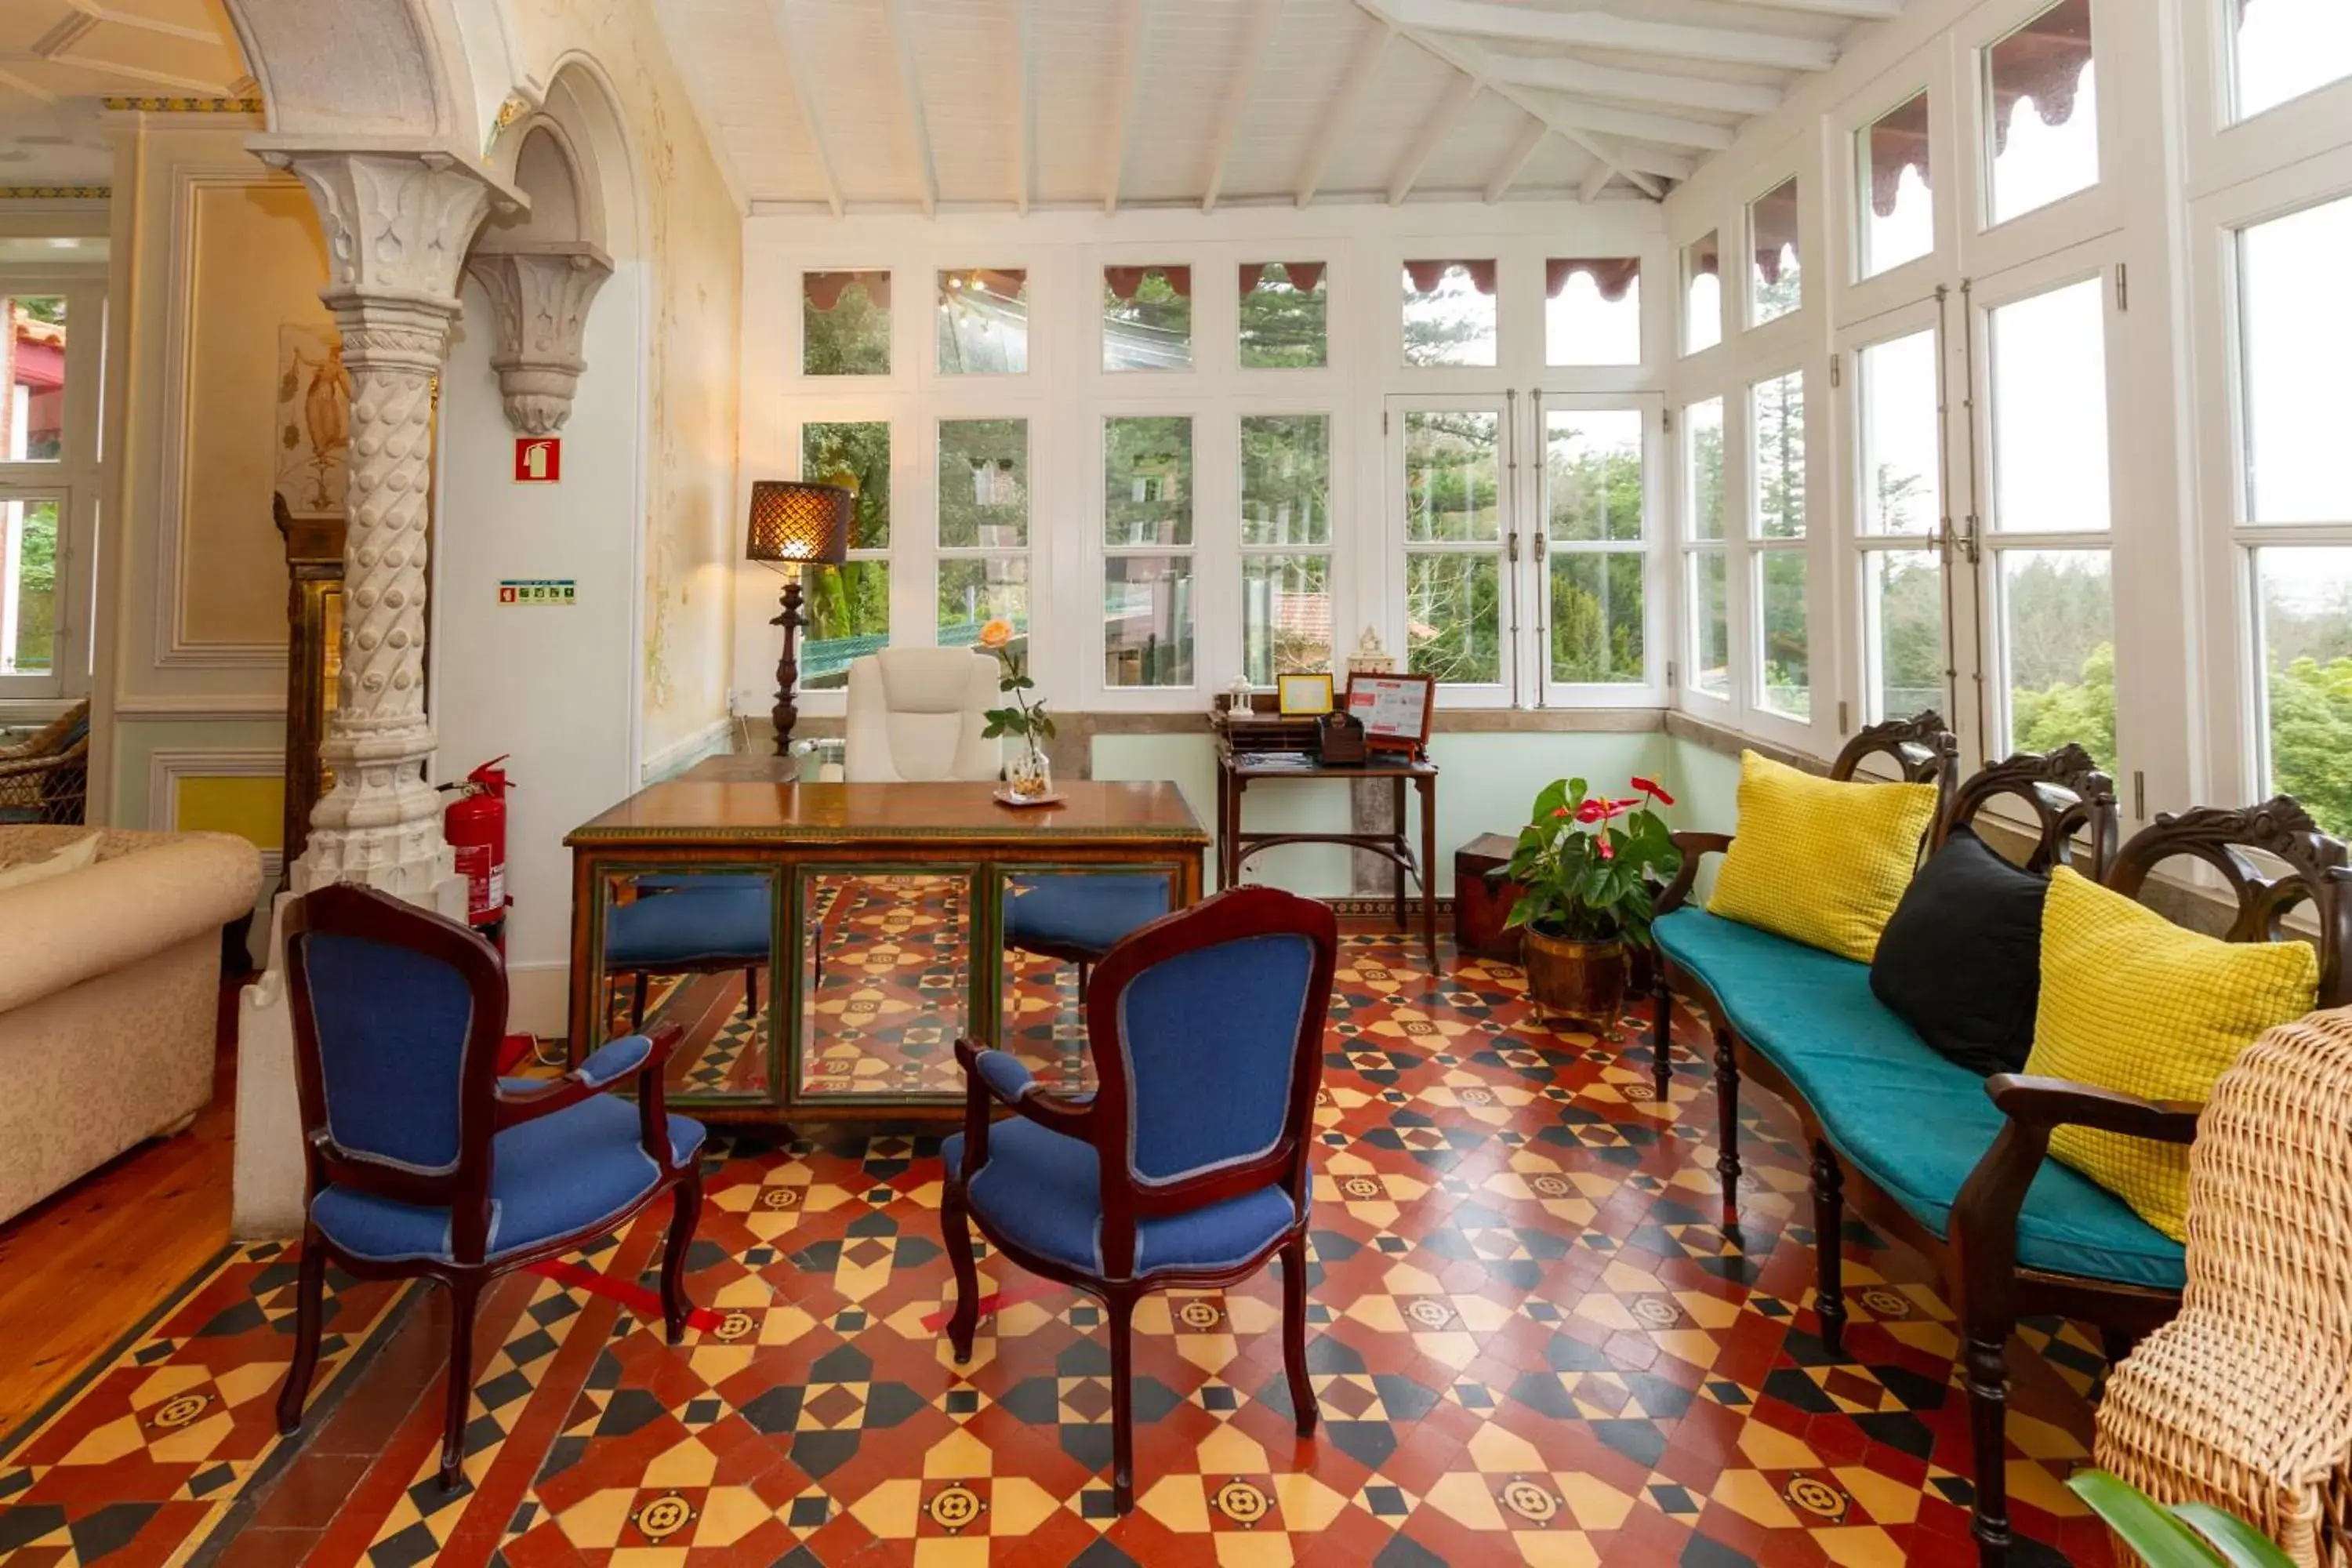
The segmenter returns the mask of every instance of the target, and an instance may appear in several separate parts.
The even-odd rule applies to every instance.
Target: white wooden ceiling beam
[[[1598,105],[1555,94],[1545,94],[1550,123],[1668,145],[1718,151],[1728,149],[1735,138],[1734,128],[1680,118]]]
[[[1034,194],[1036,153],[1036,86],[1034,20],[1032,0],[1013,0],[1015,16],[1016,78],[1018,126],[1015,211],[1024,217],[1029,212]]]
[[[1388,185],[1387,201],[1392,207],[1402,204],[1430,157],[1454,130],[1480,87],[1477,81],[1468,74],[1454,73],[1443,98],[1424,122]]]
[[[906,12],[906,0],[884,0],[897,52],[898,70],[906,99],[917,158],[919,205],[926,218],[936,215],[939,198],[936,162],[929,131],[912,33]]]
[[[1103,211],[1114,215],[1118,208],[1139,91],[1150,17],[1150,0],[1125,0],[1122,64],[1109,135],[1106,138]]]
[[[801,47],[791,17],[790,0],[769,0],[769,9],[778,41],[785,56],[796,106],[816,157],[826,205],[835,218],[843,216],[845,202],[841,184],[826,140],[814,95],[814,76]]]
[[[41,103],[53,105],[58,101],[58,96],[36,85],[26,79],[0,68],[0,87],[10,88]]]
[[[1778,9],[1838,16],[1860,20],[1886,20],[1898,16],[1903,11],[1905,0],[1725,0],[1725,3],[1761,9]]]
[[[1382,17],[1368,16],[1369,28],[1360,36],[1345,77],[1326,109],[1313,138],[1295,191],[1295,205],[1303,209],[1311,204],[1336,144],[1353,116],[1356,107],[1376,75],[1395,31]]]
[[[205,45],[217,48],[225,47],[223,38],[218,33],[205,28],[108,8],[89,0],[65,0],[69,8],[100,22]]]
[[[1829,69],[1839,53],[1832,43],[1752,30],[1696,26],[1628,18],[1601,11],[1557,12],[1472,0],[1388,0],[1392,21],[1402,28],[1480,37],[1522,43],[1591,47],[1807,71]]]
[[[1599,199],[1615,176],[1615,171],[1604,161],[1595,158],[1579,189],[1580,202],[1589,205]]]
[[[1780,108],[1786,95],[1775,86],[1608,68],[1564,56],[1531,57],[1482,51],[1484,72],[1490,80],[1586,96],[1752,116],[1772,113]]]
[[[1203,212],[1213,211],[1219,198],[1232,152],[1257,77],[1273,27],[1280,13],[1282,0],[1257,0],[1249,16],[1219,125],[1201,205]]]
[[[1484,200],[1488,205],[1495,205],[1502,200],[1549,132],[1540,120],[1528,115],[1525,126],[1497,163],[1485,190]]]
[[[0,66],[51,64],[154,85],[177,89],[189,93],[208,96],[226,96],[227,84],[221,80],[194,77],[124,64],[85,54],[69,52],[48,54],[13,51],[0,55]]]

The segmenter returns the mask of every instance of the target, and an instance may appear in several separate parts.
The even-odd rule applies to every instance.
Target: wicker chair
[[[21,824],[78,825],[85,820],[90,710],[86,700],[20,742],[0,747],[0,823]]]
[[[2163,1501],[2204,1500],[2249,1520],[2305,1568],[2347,1568],[2352,1557],[2352,1009],[2321,1013],[2270,1031],[2224,1074],[2202,1116],[2191,1155],[2185,1289],[2180,1315],[2151,1334],[2111,1373],[2096,1418],[2095,1461]]]

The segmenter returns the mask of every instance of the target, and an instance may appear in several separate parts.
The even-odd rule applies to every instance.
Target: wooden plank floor
[[[16,1428],[227,1244],[231,1209],[234,1116],[234,1044],[236,986],[224,984],[222,1047],[213,1100],[187,1133],[142,1144],[0,1227],[0,1432]]]

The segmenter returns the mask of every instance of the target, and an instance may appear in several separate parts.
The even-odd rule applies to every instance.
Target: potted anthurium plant
[[[1521,890],[1506,923],[1524,930],[1524,957],[1531,999],[1548,1012],[1601,1021],[1613,1037],[1625,997],[1628,950],[1649,945],[1656,895],[1680,866],[1681,857],[1656,806],[1672,806],[1674,798],[1654,780],[1633,777],[1625,798],[1590,793],[1583,778],[1556,781],[1537,795],[1529,825],[1522,829],[1506,874]]]
[[[1050,768],[1042,742],[1055,736],[1055,724],[1045,710],[1045,699],[1028,695],[1036,689],[1034,680],[1025,673],[1021,656],[1011,648],[1015,628],[1004,618],[992,618],[982,626],[978,638],[979,645],[1001,662],[999,690],[1013,699],[1010,706],[986,711],[985,738],[995,738],[1010,734],[1020,738],[1020,748],[1005,766],[1007,792],[1018,801],[1045,801],[1053,795]]]

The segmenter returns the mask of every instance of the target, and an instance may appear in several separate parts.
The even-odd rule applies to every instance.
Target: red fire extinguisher
[[[511,901],[505,891],[506,856],[506,791],[513,786],[500,766],[508,758],[503,755],[476,768],[463,782],[439,786],[458,795],[445,813],[445,837],[455,851],[456,868],[467,881],[467,921],[502,950],[505,912]]]

